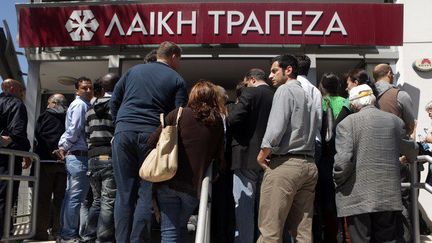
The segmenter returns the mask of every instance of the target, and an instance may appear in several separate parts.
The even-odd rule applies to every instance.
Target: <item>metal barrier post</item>
[[[195,239],[195,243],[206,243],[210,242],[210,235],[211,203],[211,193],[212,189],[211,185],[212,175],[212,168],[213,164],[210,164],[205,177],[202,182],[199,209],[198,217],[197,228]]]
[[[428,185],[430,184],[425,183],[421,183],[425,190],[432,194],[432,186]]]
[[[9,242],[10,240],[14,240],[27,239],[33,237],[36,232],[36,216],[37,203],[39,184],[40,162],[39,156],[37,154],[29,152],[15,150],[5,149],[0,149],[0,154],[7,155],[9,156],[8,166],[9,174],[7,175],[0,175],[0,180],[7,181],[8,185],[6,199],[6,203],[4,223],[4,229],[0,229],[4,231],[3,238],[0,240],[3,242]],[[34,183],[33,185],[34,193],[32,193],[31,218],[29,222],[31,226],[30,230],[27,234],[17,235],[10,235],[11,227],[11,213],[13,202],[13,187],[14,181],[30,181]],[[34,176],[28,176],[16,175],[14,174],[15,162],[15,156],[23,157],[27,157],[31,159],[34,167]]]
[[[6,196],[5,215],[4,222],[3,237],[7,236],[6,237],[6,240],[7,238],[8,240],[11,229],[11,224],[10,226],[11,220],[12,199],[13,195],[13,180],[15,165],[15,157],[12,153],[12,155],[9,155],[8,166],[10,180],[7,181],[7,191]]]
[[[206,214],[206,224],[205,230],[206,230],[204,242],[209,243],[210,243],[211,222],[211,207],[212,201],[211,203],[212,187],[212,183],[211,185],[212,177],[212,170],[213,164],[211,164],[211,167],[210,167],[208,172],[209,178],[208,194],[208,198]]]
[[[419,214],[418,197],[419,193],[418,189],[424,189],[428,192],[432,194],[432,188],[429,184],[425,183],[419,183],[418,172],[418,163],[424,164],[422,163],[428,162],[428,168],[432,161],[432,157],[427,155],[421,155],[417,156],[417,160],[410,164],[410,183],[401,183],[402,188],[410,188],[411,206],[410,216],[411,218],[412,224],[411,226],[412,234],[411,238],[413,243],[420,243],[420,225],[419,221],[420,219]]]
[[[414,243],[420,243],[420,235],[419,218],[418,197],[418,167],[417,169],[418,162],[416,159],[414,162],[410,164],[411,173],[410,180],[411,185],[410,190],[411,201],[412,219],[412,238]]]

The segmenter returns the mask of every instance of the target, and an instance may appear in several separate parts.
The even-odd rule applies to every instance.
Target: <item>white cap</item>
[[[349,99],[350,101],[358,99],[364,97],[368,96],[373,95],[373,91],[372,91],[371,87],[365,84],[361,84],[363,85],[359,85],[351,89],[349,93]]]

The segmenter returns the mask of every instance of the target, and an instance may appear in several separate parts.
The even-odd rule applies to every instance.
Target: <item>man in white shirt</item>
[[[322,96],[318,88],[313,85],[307,78],[311,63],[311,61],[309,57],[305,55],[296,56],[298,63],[298,73],[297,80],[300,82],[303,89],[309,96],[312,102],[312,109],[319,112],[313,113],[311,114],[313,115],[312,119],[318,119],[316,124],[319,125],[315,128],[316,134],[316,140],[320,145],[321,141],[321,135],[320,135],[322,116]],[[316,162],[319,159],[316,153],[315,155]]]
[[[322,116],[322,97],[321,93],[318,88],[313,85],[308,79],[307,76],[309,72],[311,64],[310,58],[306,55],[297,55],[296,58],[298,62],[298,73],[297,80],[300,82],[303,89],[306,92],[310,99],[309,99],[312,103],[312,110],[317,112],[311,112],[311,119],[316,120],[315,133],[316,134],[315,141],[315,153],[314,160],[318,167],[321,156],[321,138]],[[314,216],[314,239],[321,236],[320,229],[319,231],[321,222],[315,220]],[[288,238],[284,236],[285,237],[284,241],[287,242]],[[315,204],[320,204],[316,200]],[[318,215],[321,212],[317,211]],[[317,209],[320,207],[316,207],[316,211]],[[287,232],[287,229],[284,230]]]

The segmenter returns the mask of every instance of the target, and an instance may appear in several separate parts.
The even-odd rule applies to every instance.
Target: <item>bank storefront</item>
[[[432,73],[415,71],[411,65],[418,59],[432,58],[432,30],[429,23],[432,4],[429,0],[403,1],[372,0],[332,1],[284,1],[249,1],[215,1],[211,3],[194,1],[170,1],[166,3],[155,1],[85,1],[45,3],[41,1],[29,4],[17,4],[20,46],[25,48],[29,66],[29,71],[26,103],[29,111],[29,125],[33,125],[49,94],[58,92],[73,95],[73,79],[82,76],[87,76],[93,80],[108,72],[124,73],[132,66],[143,62],[144,56],[161,42],[167,40],[180,44],[184,50],[179,72],[185,79],[189,87],[200,78],[208,79],[223,86],[230,92],[248,69],[255,67],[268,71],[270,58],[283,53],[306,54],[313,60],[309,78],[315,85],[324,72],[344,73],[357,66],[363,66],[370,72],[375,65],[382,62],[389,63],[395,72],[398,85],[412,96],[419,124],[417,135],[430,125],[430,120],[422,109],[431,98]],[[28,134],[33,134],[31,126]]]
[[[29,84],[35,115],[40,111],[37,105],[46,96],[54,92],[73,93],[73,88],[70,84],[72,79],[81,76],[87,76],[94,79],[109,71],[121,73],[136,64],[141,63],[144,56],[161,42],[167,40],[180,44],[184,50],[183,60],[179,71],[189,85],[201,78],[209,79],[231,90],[247,70],[253,67],[258,67],[268,71],[270,58],[281,53],[306,54],[311,57],[313,66],[309,77],[315,84],[323,72],[343,73],[356,66],[360,61],[364,61],[368,70],[377,63],[387,62],[394,66],[399,57],[396,47],[403,44],[403,4],[370,4],[348,3],[341,4],[319,3],[264,3],[252,2],[230,3],[226,2],[214,3],[167,3],[83,2],[61,3],[17,4],[19,20],[19,44],[26,49],[26,55],[29,61]]]

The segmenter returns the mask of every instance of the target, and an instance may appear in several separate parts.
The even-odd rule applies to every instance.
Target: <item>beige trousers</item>
[[[313,207],[315,190],[315,186],[317,182],[318,172],[313,158],[297,156],[293,157],[286,156],[271,160],[270,168],[265,171],[261,187],[261,195],[259,209],[258,225],[261,235],[256,243],[282,243],[283,232],[285,221],[288,225],[289,232],[297,243],[312,243],[312,229]]]

